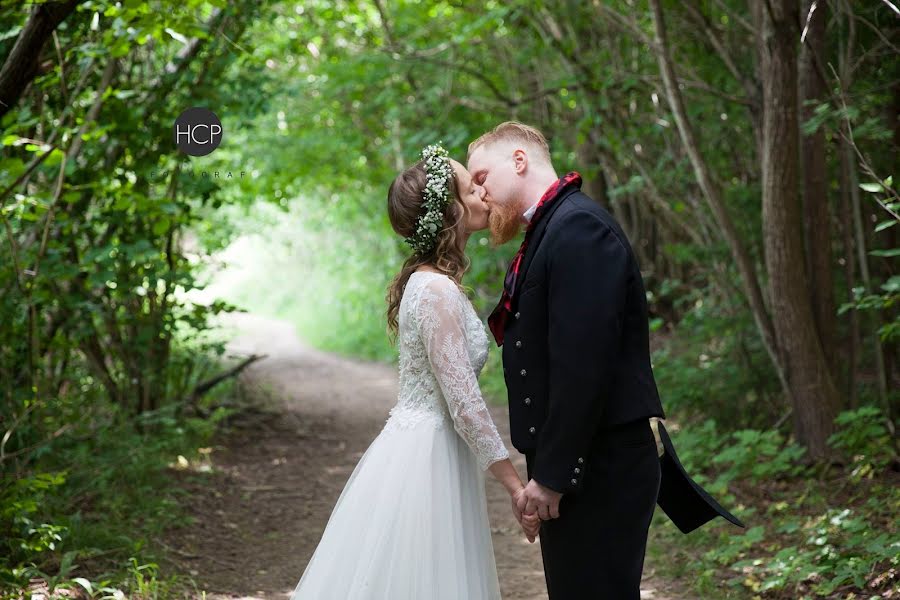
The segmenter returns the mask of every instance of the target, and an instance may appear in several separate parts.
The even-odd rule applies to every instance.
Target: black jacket
[[[665,419],[650,363],[647,301],[642,277],[629,241],[614,218],[599,204],[575,187],[565,191],[545,212],[535,226],[518,275],[512,306],[512,318],[507,320],[502,355],[508,393],[512,444],[521,452],[535,450],[534,479],[546,487],[568,494],[581,487],[582,476],[573,474],[575,467],[583,475],[590,467],[585,464],[593,439],[604,428],[654,416]]]
[[[575,187],[566,191],[539,218],[521,264],[512,303],[513,316],[506,323],[502,356],[508,394],[512,444],[522,453],[534,455],[532,477],[541,485],[565,494],[577,492],[590,468],[588,460],[593,442],[601,440],[605,429],[649,417],[665,418],[650,364],[648,311],[643,281],[634,253],[623,231],[609,212]],[[681,465],[664,424],[658,421],[658,431],[664,450],[661,460],[661,480],[657,502],[683,533],[688,533],[719,515],[741,528],[746,526],[693,481]]]

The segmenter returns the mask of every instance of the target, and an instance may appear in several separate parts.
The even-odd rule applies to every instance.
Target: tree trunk
[[[58,25],[73,12],[80,0],[69,0],[65,2],[49,2],[33,6],[29,17],[0,71],[0,118],[13,108],[28,85],[37,74],[39,58],[44,45]]]
[[[837,373],[837,351],[836,310],[832,267],[831,234],[827,180],[826,176],[825,131],[820,126],[814,134],[803,136],[802,145],[804,235],[806,254],[806,267],[809,275],[808,286],[818,337],[832,373]],[[810,119],[814,114],[816,105],[824,99],[826,90],[816,65],[824,64],[824,45],[826,14],[826,3],[820,0],[815,3],[816,9],[810,14],[813,0],[803,0],[802,22],[807,24],[806,40],[801,49],[799,73],[802,121]],[[811,105],[805,103],[811,100],[816,102]]]
[[[852,289],[856,286],[855,251],[853,240],[853,214],[850,188],[852,179],[850,173],[852,166],[849,153],[853,151],[847,147],[847,143],[842,137],[839,142],[840,166],[840,217],[846,287],[846,302],[853,300]],[[852,310],[844,314],[850,319],[846,342],[841,344],[845,349],[844,361],[846,366],[844,393],[847,400],[847,408],[854,409],[858,407],[856,384],[858,377],[858,351],[861,347],[860,322],[859,311]]]
[[[832,433],[838,393],[830,374],[816,331],[815,320],[806,285],[801,202],[798,195],[799,165],[799,132],[797,96],[798,70],[797,65],[799,0],[771,0],[762,11],[762,31],[763,131],[762,178],[763,206],[763,235],[766,264],[770,282],[772,318],[793,401],[793,417],[796,440],[806,447],[812,460],[821,460],[829,455],[826,438]]]

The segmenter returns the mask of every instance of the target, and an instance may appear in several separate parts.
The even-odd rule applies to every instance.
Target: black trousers
[[[560,517],[541,522],[540,541],[549,600],[639,600],[641,579],[649,527],[655,507],[661,479],[661,470],[654,436],[648,418],[598,432],[585,462],[582,491],[562,496],[559,509]],[[527,471],[530,480],[534,455],[526,452]]]

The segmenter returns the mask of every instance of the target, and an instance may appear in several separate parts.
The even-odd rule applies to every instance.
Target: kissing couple
[[[399,349],[399,394],[384,427],[359,460],[338,499],[318,545],[290,599],[295,600],[491,600],[501,598],[483,481],[487,471],[509,492],[512,512],[530,543],[539,538],[549,599],[638,600],[649,527],[657,502],[685,533],[719,515],[743,526],[684,473],[661,423],[657,426],[666,452],[661,460],[650,418],[665,419],[650,363],[648,310],[642,274],[628,238],[612,215],[583,191],[579,172],[556,173],[545,136],[532,126],[509,120],[469,143],[466,166],[452,159],[439,143],[423,148],[420,160],[396,176],[387,193],[387,210],[392,227],[412,250],[387,290],[386,321]],[[465,249],[471,233],[489,228],[494,249],[524,233],[520,247],[509,264],[498,303],[487,320],[492,339],[501,347],[512,445],[526,457],[527,477],[523,484],[483,398],[477,379],[488,357],[490,339],[461,282],[470,264]]]

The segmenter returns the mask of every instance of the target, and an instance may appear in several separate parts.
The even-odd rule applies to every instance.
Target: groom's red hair
[[[530,147],[538,153],[534,158],[544,159],[548,164],[551,162],[549,146],[543,134],[536,128],[517,121],[508,121],[500,124],[490,131],[484,134],[469,144],[468,148],[467,159],[471,158],[472,153],[480,146],[501,141],[517,142]]]

